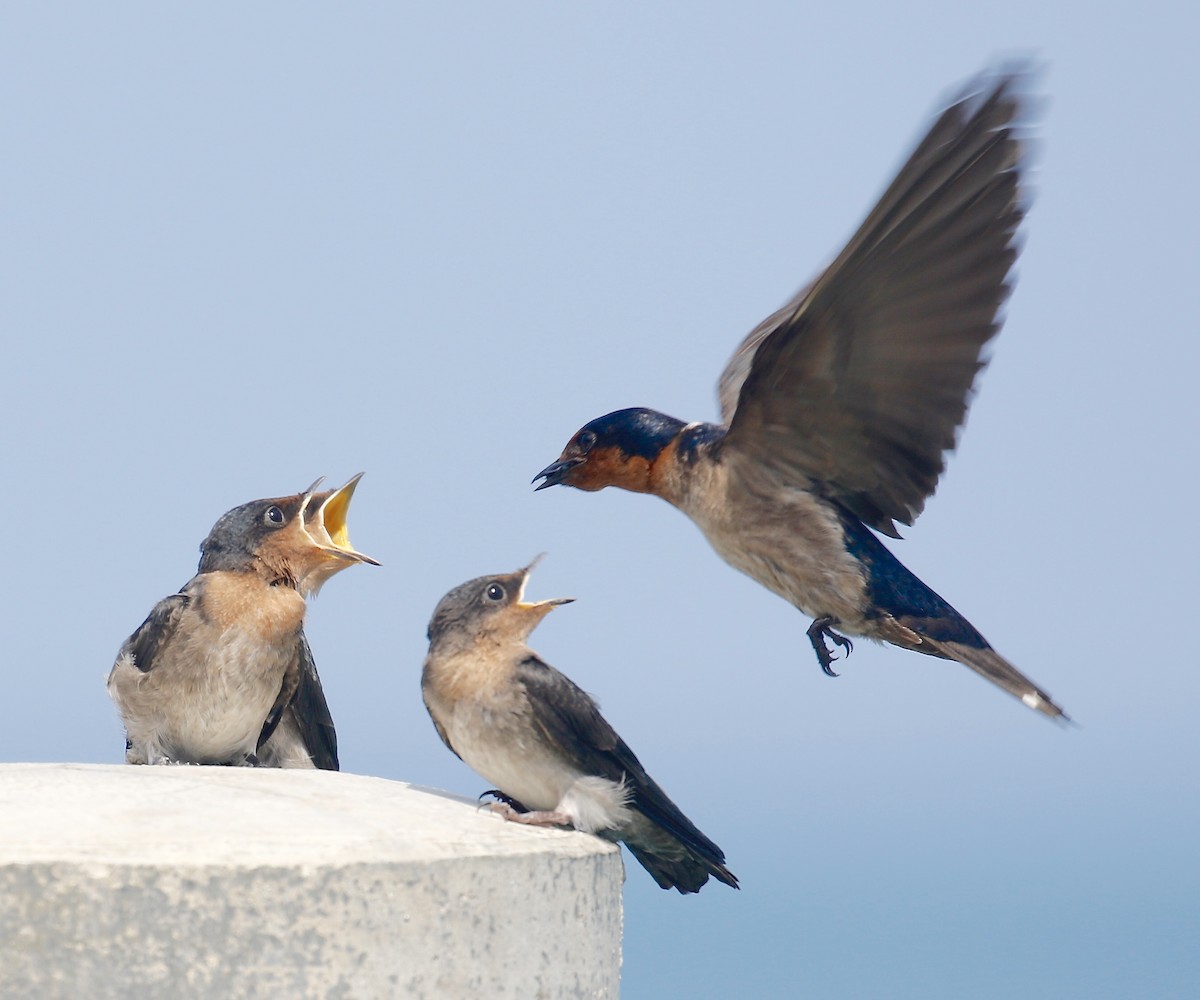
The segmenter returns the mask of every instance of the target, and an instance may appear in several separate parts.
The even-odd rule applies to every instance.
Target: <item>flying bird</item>
[[[338,489],[317,493],[320,479],[302,494],[247,502],[221,516],[202,545],[198,573],[176,594],[162,600],[122,646],[106,683],[126,728],[126,762],[133,764],[189,763],[338,769],[336,733],[304,631],[305,599],[334,574],[355,563],[379,564],[350,545],[346,517],[360,474]]]
[[[532,565],[510,574],[476,578],[450,591],[437,606],[428,628],[429,650],[422,673],[422,695],[438,734],[448,748],[496,787],[493,809],[509,820],[532,825],[569,827],[623,843],[661,887],[685,893],[698,892],[711,876],[737,889],[738,881],[725,865],[725,854],[686,817],[646,771],[634,753],[606,721],[592,698],[528,647],[526,638],[551,609],[572,599],[525,602],[523,594]]]
[[[1023,148],[1016,133],[1024,110],[1020,73],[979,79],[939,116],[860,227],[826,271],[745,337],[718,381],[721,423],[685,422],[651,409],[627,407],[596,418],[574,434],[557,460],[533,477],[538,489],[560,484],[592,492],[610,486],[656,495],[688,514],[721,557],[814,619],[807,632],[823,672],[834,677],[832,643],[849,653],[856,635],[962,663],[1041,713],[1063,717],[1062,708],[997,652],[962,615],[900,563],[875,533],[899,539],[896,522],[911,526],[934,490],[965,414],[985,344],[999,331],[1023,214],[1020,184]]]

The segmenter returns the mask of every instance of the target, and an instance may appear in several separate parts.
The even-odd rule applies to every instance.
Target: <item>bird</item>
[[[499,799],[490,807],[508,820],[529,825],[569,827],[623,843],[663,890],[674,888],[682,894],[698,892],[711,876],[736,889],[739,882],[726,866],[724,853],[679,810],[604,717],[593,699],[526,645],[530,633],[553,608],[573,601],[567,597],[526,603],[524,592],[533,564],[512,573],[480,577],[452,589],[437,605],[428,628],[429,653],[424,661],[421,684],[423,699],[439,737],[450,750],[496,788],[485,793]]]
[[[616,410],[587,423],[572,436],[557,459],[533,477],[539,491],[558,484],[593,492],[609,486],[656,495],[688,515],[723,559],[814,619],[807,632],[821,669],[832,677],[838,653],[825,640],[849,654],[855,635],[963,664],[1039,712],[1065,721],[1063,709],[992,647],[969,621],[903,565],[877,536],[901,538],[895,522],[911,526],[936,486],[965,417],[984,348],[1000,328],[1025,207],[1021,183],[1026,156],[1020,133],[1028,108],[1023,67],[973,79],[936,119],[845,247],[817,278],[749,333],[730,359],[717,384],[721,423],[685,422],[644,406]]]
[[[338,769],[336,733],[303,626],[307,601],[334,574],[355,563],[379,564],[350,545],[346,520],[350,501],[362,473],[337,489],[317,493],[321,479],[300,494],[252,501],[225,512],[202,543],[198,572],[179,592],[158,602],[140,627],[122,644],[106,683],[126,730],[127,764],[207,764]]]

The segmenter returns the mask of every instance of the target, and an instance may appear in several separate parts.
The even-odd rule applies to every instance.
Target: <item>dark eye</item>
[[[274,526],[282,525],[285,521],[285,517],[281,509],[277,505],[272,505],[264,512],[264,522],[269,525]]]
[[[499,602],[504,600],[506,596],[506,592],[503,586],[496,583],[492,583],[485,589],[485,596],[487,600],[494,602]]]
[[[588,451],[596,444],[596,435],[592,432],[588,430],[584,430],[579,433],[576,440],[577,447],[584,452]]]

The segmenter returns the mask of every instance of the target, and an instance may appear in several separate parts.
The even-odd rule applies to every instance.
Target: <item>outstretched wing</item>
[[[895,520],[910,525],[934,490],[965,414],[984,345],[999,330],[999,310],[1009,291],[1008,275],[1017,253],[1015,235],[1023,215],[1018,189],[1021,147],[1012,129],[1022,107],[1016,74],[981,82],[939,117],[845,249],[812,286],[754,330],[728,364],[720,384],[728,453],[748,459],[743,469],[764,468],[785,481],[805,485],[815,480],[864,522],[896,538]]]

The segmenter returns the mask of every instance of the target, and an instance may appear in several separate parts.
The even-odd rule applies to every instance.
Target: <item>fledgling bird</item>
[[[814,619],[808,634],[822,669],[832,677],[834,654],[825,639],[851,651],[848,635],[863,636],[941,658],[957,660],[1049,717],[1064,716],[1061,707],[997,653],[969,622],[900,563],[870,529],[898,539],[895,523],[912,524],[933,492],[966,411],[984,345],[998,332],[1023,211],[1019,186],[1023,151],[1014,130],[1023,111],[1019,73],[978,80],[937,119],[845,248],[816,280],[746,336],[718,381],[722,423],[687,423],[648,408],[612,411],[580,428],[557,459],[534,477],[539,490],[559,483],[592,492],[610,486],[657,495],[689,515],[721,557]]]
[[[121,647],[106,686],[121,715],[127,734],[127,764],[190,763],[338,769],[336,733],[304,631],[305,599],[334,574],[355,563],[379,564],[350,545],[346,521],[350,500],[362,473],[338,489],[316,493],[320,479],[302,494],[245,503],[221,516],[202,545],[198,573],[176,594],[162,600]]]
[[[572,599],[554,599],[529,603],[522,598],[532,565],[510,574],[476,578],[450,591],[438,604],[428,628],[429,650],[422,673],[422,695],[435,727],[444,744],[499,791],[493,809],[510,820],[533,825],[567,826],[624,844],[662,888],[697,893],[711,876],[737,889],[738,879],[726,868],[724,853],[685,816],[644,769],[637,757],[606,721],[592,698],[528,647],[526,638],[551,609]]]

